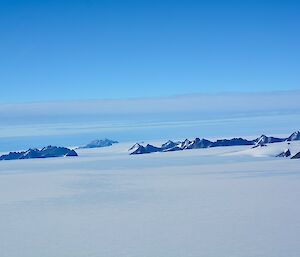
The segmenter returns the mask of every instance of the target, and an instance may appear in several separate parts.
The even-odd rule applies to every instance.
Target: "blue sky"
[[[0,0],[0,103],[11,103],[39,101],[145,97],[158,97],[185,94],[225,92],[230,91],[240,92],[259,91],[294,90],[300,89],[300,32],[300,1],[294,1],[156,1],[111,1],[68,1]]]

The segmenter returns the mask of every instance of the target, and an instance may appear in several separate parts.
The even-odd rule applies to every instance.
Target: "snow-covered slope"
[[[290,150],[291,154],[291,156],[293,156],[299,152],[300,152],[300,141],[294,141],[292,142],[282,142],[270,144],[268,144],[262,147],[248,148],[243,150],[230,153],[227,154],[230,155],[247,155],[255,157],[275,157],[279,155],[283,152],[287,150]]]
[[[254,149],[248,146],[221,147],[144,155],[128,155],[128,149],[132,144],[117,144],[107,148],[79,149],[77,158],[36,159],[0,162],[0,242],[1,256],[10,257],[81,257],[90,256],[123,257],[157,256],[162,257],[225,257],[229,256],[244,257],[296,257],[300,256],[300,208],[298,203],[300,195],[300,177],[299,160],[271,157],[287,147],[287,142]],[[295,141],[290,146],[292,153],[300,147],[299,143]],[[266,158],[254,158],[260,154]]]

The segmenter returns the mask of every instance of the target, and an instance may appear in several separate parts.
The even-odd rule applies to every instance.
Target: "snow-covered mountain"
[[[0,160],[11,160],[22,159],[43,158],[59,157],[72,156],[78,156],[76,152],[73,150],[64,147],[48,146],[41,149],[42,150],[36,149],[30,149],[26,151],[16,152],[11,152],[7,154],[0,156]]]
[[[166,150],[173,149],[173,148],[179,146],[177,145],[179,144],[174,142],[170,140],[166,142],[167,143],[162,144],[161,148],[162,150]]]
[[[257,145],[266,144],[272,143],[276,143],[286,141],[286,138],[279,138],[273,137],[269,137],[265,135],[261,135],[260,137],[254,140]]]
[[[255,142],[251,141],[241,138],[234,138],[232,139],[226,139],[218,140],[215,142],[213,142],[211,147],[230,146],[247,145],[253,145],[254,143]]]
[[[300,131],[297,131],[293,133],[285,140],[288,141],[293,141],[300,140]]]
[[[225,139],[221,140],[218,140],[215,142],[210,141],[206,139],[195,138],[193,141],[186,139],[182,142],[178,142],[176,143],[170,140],[165,143],[160,147],[156,147],[151,145],[147,145],[146,147],[142,146],[143,145],[136,144],[129,149],[134,151],[130,154],[139,154],[157,152],[164,152],[177,151],[191,149],[198,149],[212,147],[224,146],[247,145],[253,145],[254,143],[253,141],[249,141],[241,138],[234,138],[229,140]]]
[[[187,149],[192,142],[190,140],[186,139],[182,142],[180,143],[179,143],[178,147],[181,149]]]
[[[139,145],[139,146],[136,150],[131,153],[131,155],[141,154],[150,153],[157,152],[161,151],[161,148],[153,146],[154,145],[147,144],[145,147],[141,145]]]
[[[130,149],[129,147],[128,151],[134,151],[138,149],[141,145],[138,143],[134,144]]]
[[[195,140],[194,140],[188,145],[186,149],[195,149],[204,148],[211,147],[213,143],[213,142],[210,141],[206,139],[195,138]]]
[[[118,143],[118,141],[116,141],[108,139],[105,139],[101,140],[98,139],[94,140],[89,143],[85,146],[79,148],[92,148],[105,147],[110,146],[114,144]]]
[[[277,157],[290,157],[291,155],[291,153],[289,149],[286,149],[286,150],[276,156]]]
[[[151,146],[153,145],[148,145],[145,147],[137,143],[129,149],[132,155],[137,154],[149,153],[156,152],[163,152],[178,151],[190,149],[196,149],[213,147],[234,146],[239,146],[252,145],[254,148],[266,146],[267,144],[276,143],[287,141],[291,141],[300,140],[300,132],[298,131],[293,133],[287,138],[283,138],[271,137],[263,135],[253,140],[248,140],[243,138],[221,139],[214,141],[215,142],[205,139],[196,138],[192,141],[186,139],[181,142],[174,142],[170,140],[163,144],[159,147]],[[282,155],[287,155],[289,152],[283,152]]]

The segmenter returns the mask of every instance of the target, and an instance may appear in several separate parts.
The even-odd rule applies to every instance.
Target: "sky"
[[[187,94],[231,92],[266,92],[296,90],[300,90],[300,32],[300,1],[246,1],[175,1],[160,0],[146,1],[123,0],[97,1],[70,1],[0,0],[0,104],[15,103],[101,99],[120,99],[154,97],[166,97]]]
[[[286,135],[300,129],[300,32],[300,1],[254,1],[225,1],[113,0],[71,0],[0,0],[0,151],[16,150],[49,145],[82,145],[94,139],[106,137],[121,141],[138,141],[162,139],[180,140],[198,137],[214,138],[242,136],[254,137],[264,133],[272,135]]]
[[[9,104],[0,104],[0,152],[40,147],[48,145],[73,146],[85,145],[95,139],[109,138],[123,142],[141,142],[152,143],[158,141],[193,139],[197,137],[213,140],[223,138],[243,137],[253,139],[263,134],[288,137],[292,132],[300,130],[300,90],[296,91],[289,91],[257,93],[224,93],[196,94],[173,97],[99,100],[61,101]]]

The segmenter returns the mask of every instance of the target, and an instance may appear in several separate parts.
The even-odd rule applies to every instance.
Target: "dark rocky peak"
[[[277,155],[276,157],[290,157],[291,155],[291,153],[289,149],[286,149],[286,150]]]
[[[293,133],[285,140],[289,141],[293,141],[300,140],[300,131],[297,131]]]

